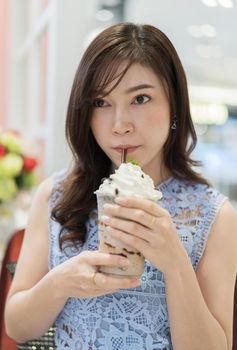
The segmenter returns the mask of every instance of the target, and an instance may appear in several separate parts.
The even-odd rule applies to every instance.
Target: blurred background
[[[202,171],[222,192],[226,194],[237,208],[237,46],[236,42],[237,24],[237,0],[85,0],[0,0],[0,133],[10,129],[24,140],[24,150],[26,157],[36,160],[38,181],[58,170],[68,166],[71,157],[65,141],[64,132],[64,124],[68,100],[73,78],[79,61],[84,50],[95,35],[111,24],[123,21],[152,24],[164,31],[174,44],[183,63],[187,75],[193,118],[198,136],[198,145],[194,153],[194,158],[204,161]],[[31,200],[30,191],[25,191],[21,204],[25,212]],[[26,160],[24,158],[24,170],[28,177],[26,183],[33,186],[29,179],[29,173],[35,166],[25,167]],[[25,225],[22,211],[17,217],[16,227]]]

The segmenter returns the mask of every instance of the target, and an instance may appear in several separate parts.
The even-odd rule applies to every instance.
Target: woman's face
[[[131,158],[138,162],[145,172],[151,176],[157,183],[160,179],[160,173],[163,162],[163,147],[167,139],[170,127],[170,111],[168,98],[161,81],[151,69],[138,64],[133,64],[128,70],[116,88],[104,97],[97,96],[94,102],[94,106],[92,114],[91,127],[94,137],[101,148],[110,159],[116,168],[121,164],[121,153],[123,148],[127,148],[127,161]],[[106,91],[109,91],[112,86],[108,86]],[[125,68],[121,64],[121,69]]]

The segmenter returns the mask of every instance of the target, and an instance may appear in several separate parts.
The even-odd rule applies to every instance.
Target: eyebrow
[[[145,84],[139,84],[141,85],[137,85],[129,88],[124,92],[129,93],[142,89],[153,88],[155,87],[153,85]]]

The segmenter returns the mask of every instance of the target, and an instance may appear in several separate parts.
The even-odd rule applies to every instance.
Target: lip
[[[113,148],[119,153],[122,153],[122,150],[125,149],[127,150],[127,153],[131,153],[135,151],[138,147],[139,149],[139,146],[127,145],[120,145],[116,147]]]

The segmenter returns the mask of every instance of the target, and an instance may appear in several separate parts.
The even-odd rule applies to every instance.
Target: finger
[[[163,208],[157,203],[150,200],[141,198],[133,197],[117,197],[115,200],[116,203],[124,207],[129,208],[141,209],[151,215],[156,216],[164,216],[169,215],[169,212],[165,209]]]
[[[108,226],[106,231],[110,232],[111,228],[119,230],[131,235],[138,237],[143,240],[147,242],[149,242],[152,237],[151,235],[151,231],[149,230],[145,227],[136,222],[128,220],[121,219],[116,217],[108,217],[103,215],[101,218],[101,221]]]
[[[135,248],[136,249],[144,255],[151,247],[149,241],[144,240],[139,237],[123,231],[110,228],[109,231],[112,237],[123,242],[128,245]]]
[[[143,210],[139,209],[130,208],[126,208],[119,205],[115,205],[107,204],[104,207],[104,213],[110,216],[112,216],[125,219],[136,222],[145,227],[147,227],[151,229],[154,229],[156,222],[156,216],[148,214],[148,213]]]
[[[120,266],[124,267],[129,265],[129,260],[126,258],[119,255],[112,255],[108,253],[104,253],[97,251],[84,251],[77,256],[81,260],[79,261],[83,260],[89,264],[93,266],[98,266],[102,265],[111,266]]]
[[[116,277],[111,275],[107,275],[103,273],[99,273],[99,271],[96,275],[96,285],[99,287],[104,289],[105,290],[115,290],[123,288],[131,288],[140,285],[140,280],[139,278],[135,278],[123,277],[124,278]]]
[[[90,290],[90,291],[94,293],[101,292],[101,289],[108,291],[114,291],[120,288],[130,288],[136,286],[140,284],[140,282],[139,278],[126,276],[122,277],[118,276],[118,277],[103,273],[98,271],[94,271],[86,276],[87,282],[84,288],[88,289],[89,286]]]

